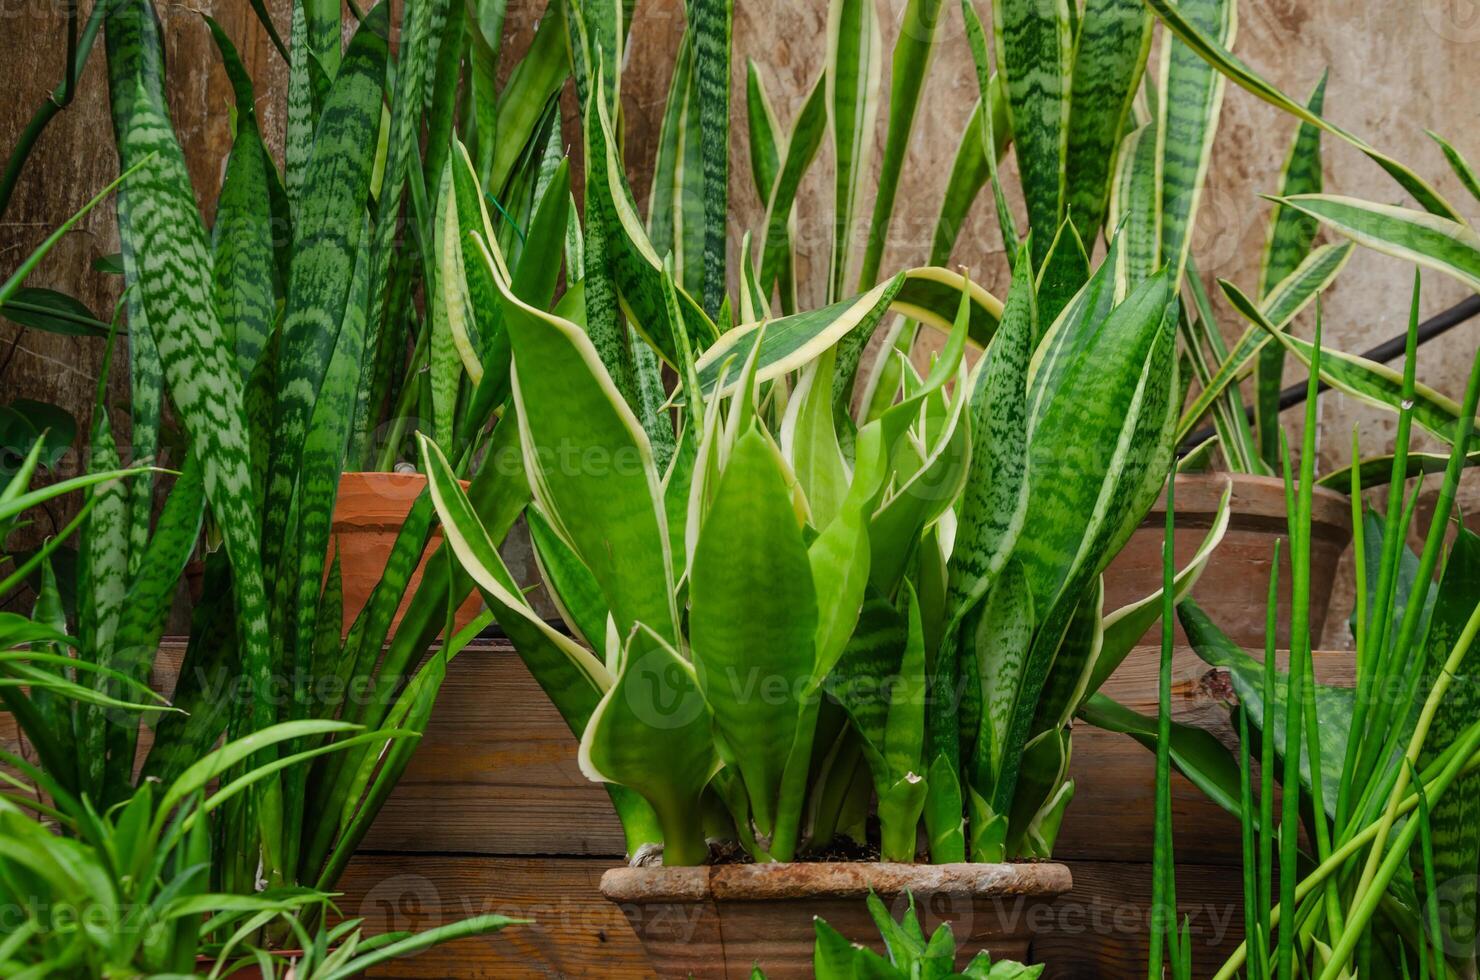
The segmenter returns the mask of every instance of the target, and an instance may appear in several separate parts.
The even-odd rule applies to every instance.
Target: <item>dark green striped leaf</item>
[[[1015,260],[1019,238],[1014,217],[1007,204],[998,174],[998,162],[1012,128],[1012,119],[1007,97],[1004,93],[1005,84],[1000,76],[991,72],[991,59],[986,34],[971,0],[962,0],[962,11],[965,23],[967,40],[972,51],[982,105],[993,109],[982,114],[980,135],[983,154],[993,192],[995,212],[1004,248],[1010,264]],[[1000,115],[995,111],[999,102],[1003,108]]]
[[[1135,128],[1123,138],[1118,156],[1115,182],[1111,192],[1110,221],[1123,250],[1128,283],[1145,282],[1160,266],[1160,243],[1159,186],[1156,180],[1158,129],[1154,120]]]
[[[382,3],[369,13],[357,31],[324,106],[304,176],[284,319],[268,478],[263,550],[268,566],[276,565],[303,452],[304,440],[347,313],[356,256],[362,234],[364,209],[369,196],[372,158],[381,115],[381,92],[387,56],[385,33],[388,5]],[[278,582],[291,590],[285,575]]]
[[[1276,203],[1272,213],[1260,270],[1258,293],[1262,300],[1281,282],[1293,273],[1311,250],[1318,227],[1314,218]],[[1260,352],[1255,371],[1255,419],[1260,455],[1271,468],[1277,467],[1279,458],[1279,395],[1283,382],[1284,348],[1278,345],[1268,345]],[[1307,122],[1302,122],[1297,129],[1284,163],[1280,185],[1281,197],[1322,191],[1322,176],[1319,129]],[[1315,115],[1322,113],[1327,73],[1323,73],[1306,106]]]
[[[697,100],[697,119],[704,188],[703,274],[701,296],[702,306],[711,318],[718,318],[725,297],[727,269],[726,242],[729,223],[728,205],[731,39],[734,0],[692,0],[689,9],[694,40],[694,81]],[[694,129],[688,126],[686,136],[694,135]]]
[[[1107,210],[1117,153],[1150,50],[1152,17],[1141,0],[1088,0],[1074,45],[1071,102],[1066,159],[1066,188],[1068,216],[1073,220],[1083,241],[1094,243]]]
[[[1172,266],[1174,281],[1180,281],[1191,245],[1192,234],[1221,108],[1226,78],[1180,38],[1169,38],[1162,49],[1158,91],[1158,210],[1160,222],[1160,261]],[[1177,7],[1179,15],[1224,48],[1232,46],[1237,28],[1236,0],[1182,0]]]
[[[1067,0],[993,0],[993,25],[1001,73],[1005,81],[1013,137],[1033,241],[1032,258],[1035,269],[1041,267],[1054,235],[1065,215],[1065,164],[1070,118],[1070,99],[1073,39]]]
[[[275,262],[273,247],[273,226],[266,170],[269,158],[252,117],[242,118],[227,164],[212,231],[214,293],[217,313],[234,347],[236,364],[244,382],[249,379],[276,319]]]
[[[138,566],[138,573],[129,586],[118,629],[112,666],[139,684],[146,683],[182,573],[197,544],[205,507],[200,456],[191,455],[167,500],[157,527]],[[108,758],[114,760],[133,759],[138,728],[126,724],[108,726],[107,741]],[[110,784],[106,798],[117,800],[128,797],[132,782],[128,767],[113,764],[104,774]]]
[[[201,460],[205,492],[231,558],[240,630],[241,667],[255,698],[246,716],[253,729],[269,723],[274,712],[268,694],[271,667],[266,616],[267,603],[258,551],[261,539],[250,470],[250,455],[240,374],[225,344],[213,304],[209,252],[181,151],[162,111],[140,83],[122,146],[124,160],[145,160],[131,180],[125,200],[127,247],[138,263],[140,299],[159,352],[172,400]]]

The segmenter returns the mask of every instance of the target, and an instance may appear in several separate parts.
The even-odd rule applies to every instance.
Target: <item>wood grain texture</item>
[[[373,972],[376,977],[652,977],[637,939],[620,910],[600,897],[602,872],[623,863],[620,831],[605,794],[581,775],[575,762],[575,742],[505,641],[479,641],[453,662],[427,737],[340,885],[340,909],[346,917],[365,916],[367,930],[423,929],[469,915],[493,911],[538,922],[493,936],[466,939]],[[1154,756],[1129,739],[1080,725],[1075,733],[1073,770],[1077,790],[1054,855],[1072,869],[1074,890],[1050,906],[1033,902],[1020,910],[1037,934],[1030,956],[1049,965],[1048,978],[1135,977],[1144,969],[1150,889]],[[1180,912],[1192,917],[1195,975],[1207,975],[1241,938],[1238,824],[1177,776],[1173,796]],[[1174,663],[1174,715],[1232,739],[1219,691],[1226,689],[1190,651],[1178,650]],[[1105,690],[1140,710],[1152,710],[1157,664],[1154,648],[1137,648]],[[184,643],[172,638],[162,648],[153,681],[159,690],[171,689]],[[1351,683],[1350,654],[1317,652],[1317,674],[1327,682]],[[12,749],[17,741],[8,716],[0,714],[0,745]]]
[[[621,855],[623,839],[606,795],[579,772],[575,741],[513,652],[505,644],[478,643],[454,661],[423,744],[372,830],[365,846],[382,850],[478,853],[493,839],[502,854]],[[1081,724],[1075,728],[1071,771],[1077,787],[1055,850],[1057,859],[1150,860],[1153,840],[1154,756],[1134,741]],[[1178,775],[1173,794],[1178,860],[1236,866],[1239,859],[1238,824]],[[1233,734],[1216,685],[1202,683],[1210,668],[1188,650],[1179,650],[1174,661],[1174,715],[1176,720],[1209,728],[1233,745]],[[1157,650],[1137,648],[1105,686],[1106,693],[1142,712],[1155,712]],[[1337,682],[1350,682],[1349,653],[1318,653],[1318,674]]]
[[[503,641],[477,641],[453,662],[423,742],[365,841],[364,849],[381,852],[622,857],[624,841],[606,793],[578,770],[577,743],[510,647]],[[1154,755],[1132,740],[1080,723],[1074,731],[1071,773],[1077,788],[1055,848],[1055,859],[1150,862],[1153,850]],[[1240,859],[1237,821],[1211,803],[1185,779],[1174,775],[1173,810],[1177,861],[1237,868]],[[1229,745],[1236,744],[1221,694],[1226,688],[1190,650],[1178,650],[1174,659],[1173,715],[1178,721],[1207,728]],[[1137,648],[1106,685],[1105,692],[1138,711],[1154,712],[1157,663],[1155,648]],[[1316,652],[1317,675],[1325,682],[1351,684],[1350,653]],[[184,644],[171,639],[161,652],[152,681],[159,691],[171,691]],[[9,715],[0,714],[0,747],[22,750]],[[140,741],[141,758],[151,742],[146,731]]]
[[[598,976],[619,980],[652,977],[638,940],[618,908],[601,899],[597,882],[611,861],[593,858],[513,858],[482,856],[364,854],[351,863],[341,883],[340,909],[346,917],[365,916],[367,930],[426,929],[466,915],[493,912],[534,919],[534,924],[513,927],[497,935],[465,939],[371,971],[371,977],[420,978],[533,978]],[[1137,977],[1145,970],[1151,866],[1119,862],[1069,861],[1075,890],[1053,903],[1008,904],[1001,912],[1037,932],[1028,957],[1048,965],[1045,977],[1063,979]],[[1224,867],[1187,864],[1178,867],[1178,912],[1190,918],[1195,976],[1208,976],[1242,939],[1238,877]]]

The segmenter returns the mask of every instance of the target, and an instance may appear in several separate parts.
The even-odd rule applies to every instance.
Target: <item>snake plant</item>
[[[657,267],[661,319],[631,322],[660,354],[676,353],[679,386],[660,414],[624,392],[594,330],[525,302],[488,228],[474,237],[513,349],[513,406],[531,498],[530,522],[544,577],[571,632],[567,636],[536,617],[496,553],[500,535],[483,524],[435,440],[422,436],[423,458],[449,545],[580,742],[583,770],[608,786],[634,856],[661,842],[666,863],[704,862],[708,836],[732,839],[758,859],[788,860],[844,831],[859,836],[871,797],[877,796],[884,856],[912,860],[923,814],[933,860],[964,859],[968,813],[974,859],[1048,852],[1070,793],[1063,765],[1072,715],[1155,617],[1154,602],[1102,617],[1097,577],[1155,498],[1169,462],[1177,390],[1170,362],[1176,309],[1164,274],[1130,287],[1119,247],[1049,328],[1041,329],[1028,249],[999,318],[984,324],[982,293],[961,279],[947,348],[925,379],[906,371],[903,397],[871,419],[838,423],[837,368],[855,336],[904,295],[911,274],[902,274],[848,303],[736,327],[706,342],[703,310],[685,300],[668,263]],[[961,357],[974,332],[990,331],[985,354],[969,372]]]
[[[7,652],[5,698],[55,785],[102,810],[132,798],[139,784],[176,779],[223,737],[247,739],[278,723],[331,723],[364,729],[309,727],[253,756],[267,775],[212,813],[212,888],[249,894],[258,885],[331,887],[408,761],[415,742],[396,733],[423,730],[448,662],[489,621],[486,615],[454,637],[447,616],[472,586],[445,557],[429,560],[416,597],[394,631],[392,621],[432,536],[430,499],[414,505],[372,596],[347,637],[341,634],[340,568],[326,556],[340,471],[399,460],[414,413],[456,447],[473,496],[513,521],[522,507],[523,472],[472,471],[472,460],[513,442],[514,426],[489,425],[499,394],[500,331],[463,332],[490,349],[485,387],[460,368],[445,296],[447,168],[454,130],[472,147],[475,201],[499,208],[499,234],[525,272],[520,294],[549,303],[554,284],[550,258],[562,252],[569,192],[553,144],[556,93],[568,73],[561,5],[553,5],[531,49],[503,87],[497,86],[499,18],[452,1],[356,11],[346,47],[337,10],[312,1],[293,4],[284,168],[264,149],[251,80],[223,30],[208,21],[234,91],[233,144],[208,231],[166,109],[162,30],[146,0],[99,4],[122,175],[117,200],[134,458],[150,462],[160,451],[166,417],[177,425],[184,454],[173,479],[144,468],[119,482],[114,412],[99,393],[90,434],[93,475],[64,489],[84,488],[75,615],[46,578],[21,651]],[[169,711],[145,714],[154,741],[135,780],[140,711],[170,605],[199,541],[206,541],[204,584]],[[59,680],[20,689],[10,675],[46,668]],[[39,255],[0,288],[0,302],[10,302]],[[447,641],[437,655],[424,656],[444,629]],[[468,92],[468,111],[458,114],[458,90]],[[273,767],[296,755],[303,765]]]
[[[666,862],[705,861],[707,836],[733,840],[757,858],[788,859],[843,832],[860,837],[871,800],[877,798],[884,855],[912,860],[922,820],[936,861],[1048,854],[1072,792],[1066,768],[1071,721],[1160,611],[1155,596],[1109,615],[1101,610],[1099,576],[1154,500],[1169,466],[1179,387],[1175,382],[1176,272],[1140,269],[1129,236],[1114,235],[1108,258],[1095,270],[1061,200],[1013,257],[1014,284],[1004,305],[960,275],[928,267],[897,275],[840,300],[856,262],[837,238],[821,309],[797,312],[788,231],[796,187],[827,129],[840,157],[834,192],[845,225],[880,55],[869,9],[833,4],[828,64],[788,138],[781,138],[755,68],[748,72],[754,170],[770,203],[762,245],[743,242],[738,297],[715,300],[708,271],[724,252],[685,241],[718,194],[692,121],[706,114],[705,61],[728,62],[728,13],[695,10],[676,65],[647,227],[640,219],[621,164],[619,83],[626,24],[620,5],[586,3],[566,8],[577,83],[585,109],[587,210],[566,251],[571,288],[553,315],[522,298],[488,211],[473,194],[455,194],[467,293],[492,296],[513,351],[512,404],[529,485],[531,537],[570,636],[539,623],[495,553],[500,537],[456,484],[450,456],[429,432],[422,451],[449,544],[582,744],[585,771],[608,785],[634,857],[661,841]],[[1127,89],[1116,100],[1085,96],[1079,122],[1103,136],[1121,125],[1139,81],[1146,19],[1112,9],[1089,57],[1113,61]],[[936,241],[949,252],[953,209],[964,209],[993,172],[999,148],[992,76],[980,58],[983,100]],[[889,312],[951,332],[944,353],[924,379],[895,354],[859,372],[869,337]],[[896,76],[889,129],[909,126],[919,79]],[[900,42],[895,65],[919,73],[928,61],[927,29]],[[1189,589],[1227,523],[1222,515],[1174,589]],[[451,187],[473,182],[472,154],[460,149]],[[963,347],[985,348],[974,370],[961,376]],[[941,11],[918,3],[913,14],[933,26]],[[888,231],[888,200],[874,211],[879,236]],[[661,365],[679,382],[665,397]],[[1110,170],[1096,171],[1108,200]]]
[[[1237,698],[1238,759],[1192,730],[1168,725],[1166,701],[1157,744],[1163,756],[1159,782],[1165,786],[1168,759],[1241,820],[1247,939],[1215,976],[1286,977],[1302,972],[1321,977],[1467,976],[1474,973],[1475,883],[1480,856],[1472,810],[1474,772],[1480,764],[1480,728],[1474,720],[1472,648],[1480,623],[1476,536],[1454,524],[1456,489],[1475,455],[1471,449],[1480,394],[1480,357],[1475,357],[1462,403],[1455,403],[1417,381],[1418,280],[1416,276],[1402,373],[1322,346],[1319,320],[1313,342],[1293,339],[1233,285],[1221,284],[1237,311],[1307,366],[1309,395],[1298,471],[1280,446],[1289,505],[1292,590],[1290,670],[1275,667],[1277,581],[1272,579],[1263,664],[1232,644],[1194,602],[1182,603],[1179,616],[1198,654],[1230,675]],[[1475,232],[1454,207],[1412,170],[1280,92],[1170,3],[1148,0],[1158,17],[1213,69],[1309,126],[1350,142],[1385,170],[1423,210],[1308,192],[1279,197],[1281,210],[1320,222],[1362,246],[1442,272],[1478,289]],[[1309,626],[1311,488],[1314,484],[1315,396],[1320,381],[1398,414],[1393,453],[1362,461],[1354,433],[1352,464],[1329,479],[1351,494],[1357,581],[1355,688],[1328,687],[1314,677]],[[1406,549],[1424,474],[1443,472],[1434,513],[1417,555]],[[1464,188],[1473,189],[1473,172],[1463,157],[1441,138],[1440,145]],[[1448,448],[1421,455],[1410,449],[1415,424]],[[1170,939],[1176,962],[1180,946],[1164,917],[1151,970],[1156,976],[1163,938]],[[1158,840],[1158,880],[1169,874],[1170,830]],[[1386,483],[1386,507],[1369,507],[1362,489]],[[1123,717],[1124,729],[1146,740],[1144,726]]]

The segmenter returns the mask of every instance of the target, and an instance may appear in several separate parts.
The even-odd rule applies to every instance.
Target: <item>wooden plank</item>
[[[426,736],[397,790],[390,796],[366,844],[380,850],[486,852],[491,839],[500,854],[621,855],[623,839],[604,792],[586,780],[576,765],[576,742],[517,657],[506,646],[478,644],[454,661]],[[1154,757],[1134,740],[1080,724],[1075,730],[1071,771],[1077,786],[1055,853],[1063,859],[1150,861],[1153,839]],[[1238,824],[1178,775],[1173,797],[1178,859],[1210,864],[1239,864]],[[1178,721],[1209,728],[1231,745],[1235,743],[1220,696],[1202,682],[1209,668],[1189,650],[1179,650],[1174,661],[1174,715]],[[1106,685],[1105,692],[1141,712],[1155,712],[1157,650],[1138,647]],[[1350,653],[1321,654],[1318,671],[1327,681],[1348,682]]]
[[[640,945],[619,909],[603,900],[598,887],[601,874],[615,862],[593,858],[511,858],[422,855],[363,854],[351,862],[341,880],[339,908],[346,917],[364,917],[368,934],[394,929],[419,931],[475,914],[494,913],[535,920],[533,924],[510,928],[500,933],[461,940],[384,966],[368,974],[373,977],[422,978],[530,978],[598,976],[618,980],[652,976]]]
[[[1032,949],[1032,961],[1046,963],[1045,980],[1078,980],[1082,978],[1132,978],[1144,976],[1149,951],[1152,869],[1150,864],[1068,860],[1074,879],[1074,890],[1046,911]],[[1193,977],[1210,977],[1243,940],[1242,883],[1237,872],[1219,865],[1178,864],[1176,889],[1178,920],[1188,919],[1193,956]]]
[[[576,760],[577,743],[514,652],[503,641],[479,641],[453,662],[422,745],[369,833],[365,846],[375,851],[622,856],[624,841],[604,790],[581,775]],[[1150,861],[1153,849],[1154,756],[1134,740],[1079,724],[1074,733],[1071,772],[1077,787],[1056,847],[1056,857],[1067,860]],[[1172,792],[1177,860],[1237,867],[1240,860],[1238,823],[1177,775]],[[1236,745],[1220,693],[1205,681],[1209,668],[1188,650],[1178,650],[1174,662],[1174,718],[1212,730],[1228,745]],[[1157,651],[1149,647],[1136,649],[1105,686],[1104,692],[1141,712],[1154,713]],[[154,683],[163,692],[171,689],[183,646],[171,639],[157,658]],[[1318,674],[1328,682],[1351,683],[1349,652],[1319,653]],[[11,748],[16,742],[9,716],[0,713],[0,744]],[[140,753],[149,745],[146,731]]]
[[[611,861],[592,858],[517,858],[373,854],[355,859],[342,878],[340,908],[346,916],[364,916],[367,931],[429,928],[468,915],[492,912],[534,919],[533,925],[513,927],[499,934],[463,940],[372,971],[372,977],[423,978],[540,978],[556,976],[599,976],[620,980],[651,977],[638,940],[619,911],[600,897],[597,882]],[[1046,964],[1048,978],[1133,977],[1143,972],[1148,948],[1151,866],[1113,862],[1070,861],[1075,890],[1049,906],[1036,903],[1007,913],[1025,915],[1038,931],[1030,958]],[[1209,976],[1243,938],[1238,877],[1218,866],[1186,865],[1178,868],[1178,912],[1190,920],[1195,976]]]

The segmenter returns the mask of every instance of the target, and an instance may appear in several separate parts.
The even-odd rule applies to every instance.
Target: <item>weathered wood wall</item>
[[[427,978],[604,976],[623,979],[649,976],[639,943],[619,911],[599,896],[601,872],[622,862],[622,837],[605,792],[579,773],[575,740],[506,642],[479,641],[454,661],[423,743],[341,883],[343,914],[367,919],[368,929],[424,929],[475,913],[496,912],[535,922],[494,936],[468,939],[386,967],[374,976]],[[1075,730],[1071,774],[1077,789],[1054,853],[1072,868],[1075,890],[1042,915],[1033,955],[1056,978],[1132,978],[1144,971],[1151,892],[1155,756],[1132,740],[1080,725]],[[1190,918],[1197,976],[1210,975],[1242,938],[1239,825],[1187,781],[1175,777],[1173,799],[1179,913]],[[1173,666],[1173,715],[1179,722],[1203,726],[1234,745],[1224,700],[1227,686],[1188,650],[1177,650]],[[1158,649],[1138,647],[1106,685],[1105,692],[1138,711],[1154,713]],[[1329,683],[1351,683],[1350,653],[1316,653],[1317,676]],[[184,644],[171,639],[161,652],[153,681],[160,690],[171,690]],[[0,715],[0,746],[13,749],[17,738],[7,716]]]

